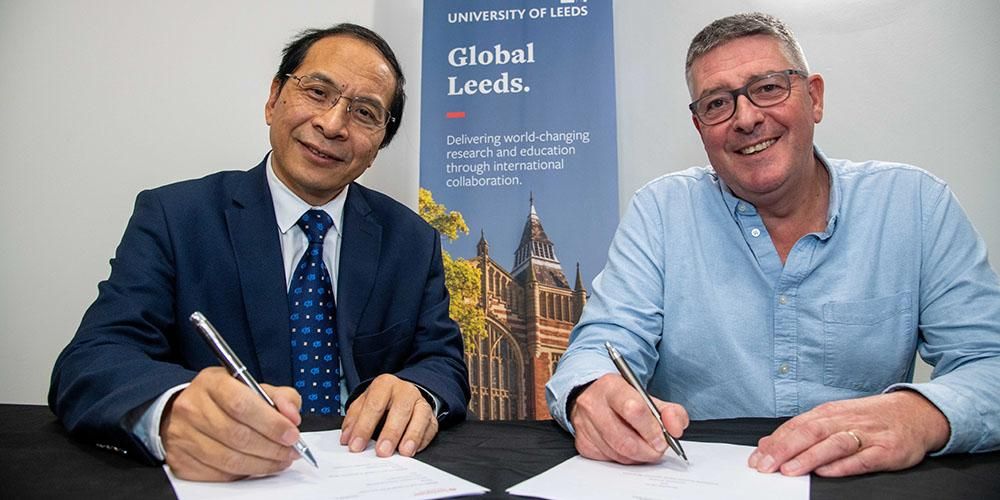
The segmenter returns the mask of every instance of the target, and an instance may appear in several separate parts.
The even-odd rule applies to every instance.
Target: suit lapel
[[[382,228],[374,216],[364,196],[364,188],[356,184],[351,184],[345,206],[337,289],[337,327],[343,365],[349,388],[355,387],[359,382],[353,359],[353,340],[358,330],[361,319],[373,289],[380,256]]]
[[[291,353],[288,330],[288,306],[282,255],[272,200],[266,182],[266,160],[250,171],[234,189],[233,204],[226,212],[229,234],[234,250],[253,348],[256,353],[261,380],[276,385],[291,385]]]

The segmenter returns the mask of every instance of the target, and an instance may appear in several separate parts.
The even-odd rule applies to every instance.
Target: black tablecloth
[[[75,498],[172,499],[174,494],[165,475],[160,468],[146,466],[125,457],[70,438],[45,406],[0,404],[0,498]],[[492,490],[483,498],[507,498],[506,489],[575,455],[571,437],[551,421],[526,421],[522,422],[467,422],[443,431],[418,459]],[[986,454],[962,455],[928,458],[916,467],[905,471],[839,479],[812,478],[811,499],[885,500],[894,498],[939,500],[952,498],[975,499],[1000,499],[1000,451]],[[759,437],[769,434],[782,421],[775,419],[735,419],[692,422],[683,439],[753,445]],[[306,418],[303,430],[320,430],[340,427],[340,418]]]

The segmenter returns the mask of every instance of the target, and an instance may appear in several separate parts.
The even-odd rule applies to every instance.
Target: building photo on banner
[[[458,0],[427,0],[424,4],[419,212],[445,235],[446,269],[454,316],[463,330],[472,393],[470,413],[484,420],[548,419],[543,387],[553,373],[586,301],[586,284],[601,269],[618,217],[618,179],[612,1],[571,2],[550,0],[474,3]]]

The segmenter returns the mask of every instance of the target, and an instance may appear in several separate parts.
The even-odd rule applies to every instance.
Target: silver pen
[[[640,395],[655,418],[661,429],[665,439],[671,449],[679,456],[687,462],[688,460],[685,453],[678,440],[669,434],[664,426],[659,413],[650,396],[639,381],[625,359],[621,355],[610,343],[606,341],[605,346],[613,362],[620,373],[625,379]]]
[[[254,378],[243,363],[205,316],[196,310],[189,318],[191,322],[225,367],[234,377],[240,380],[252,389],[272,407],[276,409],[276,405]],[[317,462],[308,447],[301,438],[292,446],[301,456],[313,466],[318,468]]]

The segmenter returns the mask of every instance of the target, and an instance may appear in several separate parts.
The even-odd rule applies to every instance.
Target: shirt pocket
[[[823,322],[825,341],[823,375],[824,385],[870,393],[879,392],[891,384],[903,381],[913,362],[914,352],[914,337],[910,332],[912,311],[911,292],[907,291],[889,296],[859,301],[825,303],[823,307]]]

